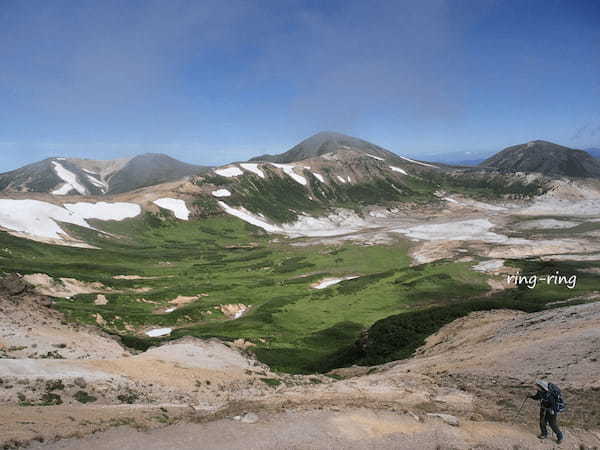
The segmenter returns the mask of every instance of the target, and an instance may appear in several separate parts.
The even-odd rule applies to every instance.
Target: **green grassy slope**
[[[69,299],[57,299],[56,306],[71,320],[86,323],[96,323],[96,314],[101,314],[106,331],[121,336],[126,344],[142,349],[159,341],[145,337],[143,330],[155,327],[171,327],[175,330],[167,340],[187,335],[228,339],[244,338],[256,344],[254,350],[259,358],[277,370],[292,372],[311,372],[329,368],[331,361],[356,341],[362,331],[380,320],[399,314],[407,317],[419,310],[447,307],[480,297],[488,290],[484,275],[471,270],[471,264],[446,261],[410,267],[405,243],[401,241],[389,246],[361,246],[350,244],[335,246],[292,246],[290,241],[277,242],[260,230],[232,217],[215,217],[189,222],[178,221],[167,215],[146,214],[141,217],[120,222],[96,222],[95,226],[112,234],[108,235],[70,225],[69,231],[101,249],[86,249],[47,245],[0,233],[0,272],[46,273],[53,277],[70,277],[85,281],[100,281],[115,291],[106,295],[109,301],[107,305],[94,305],[95,294],[81,294]],[[541,288],[520,294],[541,305],[575,293],[564,288],[545,290]],[[217,309],[220,304],[239,304],[252,305],[248,313],[240,319],[230,321]],[[349,280],[322,290],[311,289],[311,284],[327,276],[360,275],[357,279]],[[168,314],[159,314],[177,295],[193,296],[207,294]],[[577,293],[592,289],[587,276],[582,273]],[[115,275],[135,275],[157,278],[136,280],[114,279]],[[443,319],[417,333],[419,338],[445,323]],[[528,271],[536,268],[524,262],[514,262]],[[419,340],[410,338],[411,345]],[[368,361],[362,356],[355,360]]]

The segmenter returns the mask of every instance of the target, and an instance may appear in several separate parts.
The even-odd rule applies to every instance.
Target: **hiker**
[[[560,430],[557,421],[558,417],[558,413],[564,411],[564,403],[559,389],[554,384],[543,381],[536,381],[537,394],[528,397],[535,400],[540,400],[540,427],[541,433],[537,438],[544,439],[548,437],[547,424],[552,430],[556,435],[559,445],[563,440],[563,434]]]

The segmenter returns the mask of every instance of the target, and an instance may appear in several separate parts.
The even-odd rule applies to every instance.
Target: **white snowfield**
[[[339,283],[343,281],[348,280],[359,278],[359,276],[344,276],[346,277],[336,278],[326,278],[322,280],[317,284],[312,286],[315,289],[323,289]]]
[[[282,232],[280,228],[261,219],[255,216],[244,208],[234,208],[228,205],[222,201],[218,201],[219,206],[228,214],[232,215],[239,218],[244,221],[261,228],[266,231],[275,233]]]
[[[264,172],[260,169],[258,164],[252,163],[241,163],[240,165],[243,169],[256,174],[257,175],[261,178],[265,178]]]
[[[68,210],[86,219],[96,219],[108,221],[113,220],[120,221],[129,218],[135,217],[141,213],[141,208],[138,204],[121,202],[112,203],[104,202],[91,203],[83,202],[79,202],[77,203],[69,203],[62,205]]]
[[[157,329],[153,329],[145,332],[146,335],[150,337],[158,337],[168,335],[172,332],[172,328],[159,328]]]
[[[95,218],[102,220],[122,220],[129,217],[133,217],[141,212],[139,205],[123,203],[111,204],[102,202],[98,204],[88,203],[82,203],[68,204],[64,207],[37,200],[28,200],[0,199],[0,226],[10,230],[25,233],[33,236],[46,238],[61,239],[64,232],[57,222],[63,222],[78,225],[86,228],[93,229],[85,220]],[[117,205],[113,211],[113,205]]]
[[[53,191],[52,194],[57,195],[64,195],[68,194],[72,190],[76,190],[78,193],[83,195],[87,194],[86,188],[78,182],[77,177],[74,173],[70,171],[65,168],[59,163],[55,161],[52,161],[56,173],[65,183],[59,188]]]
[[[411,159],[406,157],[401,156],[399,157],[407,161],[420,165],[427,167],[438,168],[440,168],[436,166],[431,164],[425,163]]]
[[[463,206],[493,211],[505,211],[509,208],[503,207],[481,202],[475,200],[467,199],[458,200],[450,197],[443,197],[443,200],[447,201],[447,202]]]
[[[416,240],[447,240],[451,241],[458,240],[462,240],[466,241],[473,240],[479,240],[492,243],[527,243],[528,241],[520,239],[511,239],[506,236],[488,231],[496,225],[486,219],[475,219],[471,220],[421,225],[405,229],[393,229],[392,231],[404,234],[410,238]]]
[[[152,202],[162,208],[172,211],[176,218],[183,220],[188,220],[189,218],[190,212],[186,205],[185,201],[180,199],[166,198],[161,198]]]
[[[222,201],[218,201],[219,206],[228,214],[235,216],[251,224],[261,228],[268,232],[285,234],[291,237],[322,237],[343,235],[355,232],[362,229],[375,226],[366,222],[353,212],[348,210],[339,210],[334,214],[324,217],[314,217],[301,215],[296,222],[287,224],[277,225],[268,222],[263,218],[253,214],[244,208],[235,208],[228,205]]]
[[[402,169],[398,167],[394,166],[389,166],[389,168],[393,171],[401,173],[405,175],[408,175],[408,173]]]
[[[380,161],[384,161],[384,158],[383,158],[370,154],[367,153],[366,155],[372,158]]]
[[[231,166],[226,168],[218,169],[214,169],[215,173],[221,176],[226,177],[236,177],[244,174],[243,173],[242,170],[235,166]]]
[[[338,175],[337,176],[338,180],[343,183],[346,183],[346,180],[342,177]]]
[[[324,177],[320,174],[315,172],[311,172],[321,183],[325,183]]]
[[[220,190],[213,191],[212,194],[213,196],[218,197],[227,197],[231,196],[231,192],[226,189],[218,189]]]
[[[295,167],[302,167],[293,165],[285,164],[269,163],[275,167],[279,168],[284,171],[283,172],[289,176],[297,182],[303,185],[307,185],[307,181],[305,177],[302,176],[297,174],[294,170]]]

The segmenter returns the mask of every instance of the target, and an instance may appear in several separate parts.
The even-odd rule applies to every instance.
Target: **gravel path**
[[[181,450],[216,449],[223,450],[246,449],[250,450],[313,449],[343,449],[354,450],[377,449],[464,449],[471,448],[504,449],[512,448],[545,449],[555,448],[555,443],[550,440],[542,442],[535,437],[535,430],[516,425],[466,421],[458,427],[449,425],[436,418],[417,419],[410,415],[395,413],[391,411],[374,411],[367,409],[356,409],[341,412],[320,410],[285,412],[259,418],[258,423],[245,423],[229,419],[225,419],[203,424],[182,424],[145,432],[138,432],[128,428],[119,428],[96,434],[80,440],[73,439],[61,441],[47,445],[39,444],[29,449],[98,450],[140,450],[177,449]],[[581,433],[577,435],[567,432],[567,439],[560,449],[578,449],[580,445],[600,445],[600,440],[591,434]]]

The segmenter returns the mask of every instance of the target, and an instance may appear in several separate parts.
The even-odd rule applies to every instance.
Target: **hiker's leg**
[[[555,434],[557,438],[557,439],[562,440],[563,436],[562,433],[559,428],[557,420],[557,414],[548,414],[548,422],[552,430]]]
[[[545,408],[540,408],[540,428],[541,436],[547,436],[546,417],[546,412]]]

